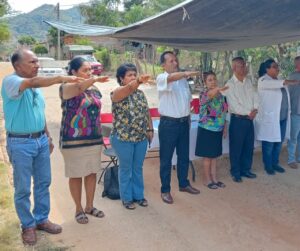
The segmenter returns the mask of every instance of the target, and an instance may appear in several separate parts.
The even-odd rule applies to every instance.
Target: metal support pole
[[[61,46],[60,31],[61,30],[57,29],[57,60],[60,60],[61,58]],[[61,4],[57,3],[57,9],[56,7],[57,13],[57,19],[59,22],[60,18],[60,5]]]

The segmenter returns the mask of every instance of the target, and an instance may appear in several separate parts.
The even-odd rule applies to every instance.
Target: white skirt
[[[96,145],[92,146],[88,146],[75,148],[65,149],[60,149],[63,156],[65,165],[65,176],[71,178],[75,178],[84,177],[94,173],[96,174],[100,172],[101,166],[101,159],[102,145]]]

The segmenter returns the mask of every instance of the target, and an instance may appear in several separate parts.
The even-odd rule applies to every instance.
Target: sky
[[[64,9],[73,7],[73,5],[77,5],[77,4],[89,2],[89,0],[8,0],[8,2],[12,8],[14,10],[24,12],[29,12],[38,7],[44,4],[49,4],[56,5],[59,1],[61,9]]]

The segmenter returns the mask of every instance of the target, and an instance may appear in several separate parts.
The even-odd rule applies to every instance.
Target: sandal
[[[93,216],[99,218],[103,218],[105,216],[103,211],[96,209],[98,208],[93,207],[89,212],[87,211],[85,211],[85,213]]]
[[[148,206],[148,202],[145,198],[140,200],[135,200],[135,201],[139,206],[146,207]]]
[[[226,186],[223,182],[219,181],[216,183],[214,184],[221,188],[225,188]]]
[[[123,201],[123,203],[122,201],[123,205],[126,209],[133,210],[136,208],[133,202],[131,201],[127,202]]]
[[[88,218],[84,212],[82,211],[78,213],[75,215],[75,217],[76,221],[80,224],[87,224],[88,222]]]
[[[216,183],[210,182],[212,183],[210,183],[206,186],[210,189],[218,189],[218,187]]]

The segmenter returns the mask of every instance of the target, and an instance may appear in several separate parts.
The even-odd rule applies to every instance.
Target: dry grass
[[[0,189],[1,193],[0,200],[0,250],[21,250],[22,246],[23,246],[20,239],[20,233],[18,220],[16,214],[13,203],[13,193],[12,188],[9,181],[9,168],[4,164],[0,164]]]
[[[16,214],[13,202],[13,189],[10,182],[10,174],[9,167],[1,162],[0,165],[0,194],[1,192],[0,201],[0,251],[10,251],[27,250],[50,251],[63,251],[68,250],[71,248],[64,246],[55,245],[47,238],[47,234],[40,232],[37,233],[38,238],[38,242],[35,246],[29,247],[30,246],[25,247],[22,243],[20,235],[20,230],[19,221]]]

